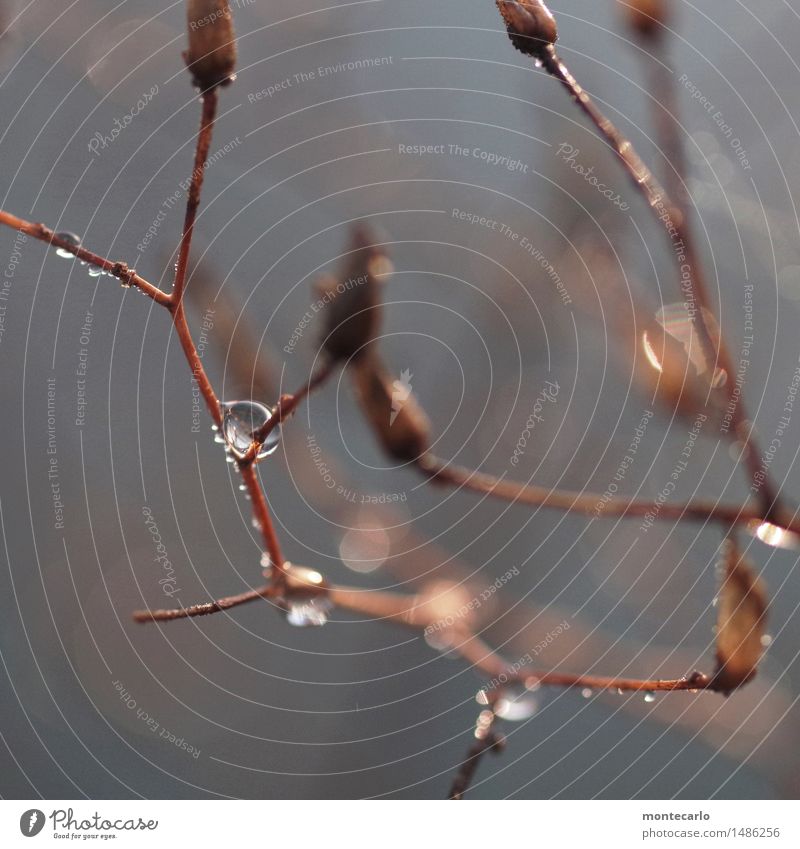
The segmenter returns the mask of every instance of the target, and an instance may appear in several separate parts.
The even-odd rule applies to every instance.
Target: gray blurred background
[[[626,337],[634,316],[679,299],[664,239],[610,155],[555,83],[512,50],[491,0],[237,1],[233,5],[240,51],[238,80],[223,92],[194,250],[192,326],[198,336],[206,313],[204,361],[222,397],[274,400],[306,379],[318,353],[319,317],[291,343],[321,273],[339,271],[352,221],[369,220],[390,252],[397,272],[386,284],[382,352],[395,375],[407,369],[414,392],[431,418],[438,456],[548,486],[605,492],[652,402],[636,384]],[[439,653],[416,634],[337,612],[323,629],[294,629],[267,602],[168,626],[134,626],[133,608],[196,603],[258,584],[260,547],[236,479],[201,410],[198,432],[189,373],[165,312],[134,292],[3,228],[2,465],[0,792],[6,797],[443,797],[472,736],[480,678],[463,662]],[[435,581],[457,581],[472,598],[512,568],[519,572],[479,608],[483,636],[513,662],[565,622],[571,625],[535,658],[541,668],[665,678],[712,667],[718,529],[663,523],[641,533],[637,521],[588,520],[431,488],[385,459],[355,409],[349,380],[336,377],[286,426],[280,450],[260,468],[288,559],[317,567],[334,582],[413,593]],[[92,0],[0,3],[0,190],[3,208],[82,236],[85,245],[169,286],[199,110],[179,53],[185,45],[183,4]],[[800,11],[794,1],[676,3],[668,64],[675,78],[697,232],[731,348],[742,347],[752,284],[752,345],[743,392],[764,443],[772,441],[800,355],[800,232],[797,215]],[[757,681],[732,697],[679,694],[656,698],[540,690],[536,716],[507,726],[508,749],[482,763],[472,798],[796,798],[800,677],[797,554],[752,541],[749,550],[771,592],[770,644]],[[654,138],[648,76],[657,60],[626,36],[615,2],[555,2],[564,60],[660,173],[667,167]],[[689,425],[656,409],[619,491],[653,499],[662,490],[687,444]],[[723,439],[702,434],[672,498],[701,494],[741,503],[748,489]],[[794,413],[771,468],[789,497],[800,498],[800,414]],[[559,384],[515,467],[509,460],[547,380]],[[630,207],[611,204],[558,154],[563,143]],[[150,509],[172,564],[174,598],[168,596],[142,508]],[[497,220],[519,237],[456,219],[454,208]],[[406,145],[443,145],[444,154],[404,154]],[[513,170],[481,159],[476,150],[519,161]],[[64,516],[54,513],[52,483],[58,483]],[[85,419],[77,425],[79,392],[85,392]]]

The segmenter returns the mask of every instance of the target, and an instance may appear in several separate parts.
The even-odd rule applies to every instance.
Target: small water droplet
[[[487,691],[483,689],[478,691],[475,697],[476,702],[480,705],[486,706],[490,704],[490,700],[489,695]]]
[[[617,690],[617,694],[621,696],[625,694],[624,693],[623,689],[618,687]]]
[[[581,694],[584,699],[588,699],[591,698],[593,694],[593,690],[588,687],[586,687],[582,689]]]
[[[656,698],[655,692],[651,691],[647,691],[644,695],[644,701],[647,703],[651,703],[655,702]]]
[[[97,278],[103,275],[102,269],[97,266],[91,265],[88,269],[88,275],[93,278]]]
[[[496,715],[508,721],[523,721],[534,716],[538,708],[538,701],[528,688],[523,685],[513,685],[503,688],[502,694],[496,703],[495,708]]]
[[[773,547],[796,550],[800,548],[800,536],[790,530],[768,522],[763,522],[756,520],[746,526],[749,533],[765,544]]]
[[[243,492],[246,491],[247,491],[247,486],[243,483],[241,484],[239,484],[238,489]]]
[[[66,231],[57,233],[56,236],[60,239],[72,245],[76,248],[80,247],[82,238],[71,232]],[[55,249],[57,256],[68,259],[74,259],[75,257],[74,253],[59,247]]]
[[[771,635],[766,634],[761,637],[761,645],[765,648],[769,647],[773,643],[773,639]]]
[[[224,402],[221,406],[223,417],[222,431],[224,440],[237,458],[241,459],[246,456],[252,443],[253,434],[274,416],[274,411],[261,403],[249,401]],[[269,434],[260,449],[256,459],[260,460],[274,453],[277,449],[281,439],[281,426],[277,425]]]
[[[272,572],[272,562],[268,553],[263,551],[260,558],[260,565],[262,568],[264,575],[266,576]],[[258,520],[254,517],[253,522],[255,526],[260,527]]]
[[[654,318],[660,327],[645,331],[641,337],[645,354],[650,364],[659,372],[663,372],[667,361],[681,364],[685,356],[693,366],[697,375],[711,374],[710,381],[712,388],[721,388],[727,383],[728,375],[726,371],[709,361],[703,339],[703,329],[696,327],[701,317],[695,313],[691,313],[683,301],[666,305],[658,310]],[[707,309],[701,315],[715,345],[718,344],[720,333],[716,319]]]

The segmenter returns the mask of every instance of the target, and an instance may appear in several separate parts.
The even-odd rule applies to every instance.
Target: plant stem
[[[171,301],[174,306],[179,305],[183,297],[194,226],[199,206],[205,170],[205,166],[211,142],[218,101],[217,89],[215,87],[201,94],[202,106],[200,127],[198,131],[193,169],[187,199],[183,229],[179,249],[173,291],[171,295]]]
[[[140,276],[124,262],[110,260],[82,247],[77,247],[61,238],[51,229],[41,223],[30,222],[0,209],[0,224],[23,233],[28,236],[69,252],[81,260],[100,268],[121,281],[124,285],[136,287],[153,300],[163,306],[167,306],[170,299],[169,295]]]
[[[263,443],[272,431],[276,427],[289,417],[304,399],[325,382],[334,370],[334,363],[330,361],[309,378],[306,384],[294,393],[282,395],[277,404],[273,415],[253,434],[253,438],[257,454],[257,447]]]
[[[272,569],[271,578],[271,583],[278,594],[282,593],[286,585],[286,569],[285,562],[264,493],[258,478],[254,463],[239,461],[238,465],[252,503],[253,513],[263,539]]]
[[[778,506],[777,493],[772,484],[764,475],[760,452],[754,441],[741,400],[734,396],[736,374],[733,361],[723,339],[715,339],[708,326],[704,311],[714,312],[692,234],[684,210],[667,193],[635,150],[632,144],[600,110],[551,47],[543,51],[542,61],[544,69],[564,86],[574,101],[587,116],[618,155],[619,160],[631,179],[635,188],[641,193],[657,220],[665,229],[674,253],[683,255],[688,273],[685,277],[686,288],[696,307],[694,311],[695,322],[700,331],[699,337],[709,363],[720,366],[728,375],[729,398],[733,406],[732,418],[733,432],[742,443],[744,457],[753,485],[763,505],[763,511],[768,517]]]
[[[255,600],[269,598],[275,596],[275,587],[270,584],[237,595],[221,598],[212,602],[193,605],[187,608],[151,610],[143,610],[135,611],[132,615],[135,622],[142,623],[152,621],[170,621],[178,619],[203,616],[230,609]]]
[[[466,756],[454,778],[447,799],[454,800],[461,800],[471,785],[481,760],[486,753],[493,750],[498,753],[505,747],[505,738],[495,732],[494,727],[497,717],[495,713],[487,710],[481,713],[476,726],[475,734],[476,738],[468,750]],[[481,722],[485,714],[491,714],[486,722]]]

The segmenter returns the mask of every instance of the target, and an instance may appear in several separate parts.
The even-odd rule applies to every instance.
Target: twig
[[[60,237],[51,229],[41,223],[30,222],[0,209],[0,224],[21,232],[26,235],[66,251],[87,263],[100,268],[121,281],[123,285],[136,287],[153,300],[163,306],[168,306],[170,296],[140,276],[124,262],[112,261],[81,246],[76,246]]]
[[[274,429],[289,417],[304,399],[323,384],[333,372],[335,365],[334,361],[328,361],[316,374],[312,375],[308,382],[300,389],[294,393],[282,395],[275,407],[274,414],[256,431],[252,435],[252,443],[247,453],[240,461],[240,466],[253,464],[263,443]]]
[[[264,492],[259,481],[255,467],[251,462],[237,461],[238,466],[252,503],[253,513],[261,533],[270,559],[272,584],[277,591],[282,591],[286,584],[286,568],[280,545],[271,517]]]
[[[702,690],[715,691],[714,679],[703,673],[696,671],[687,677],[676,679],[640,679],[564,673],[549,671],[538,671],[523,668],[505,678],[501,678],[501,683],[514,682],[525,682],[529,684],[533,681],[542,686],[550,686],[622,692],[635,692],[682,691],[697,692]]]
[[[709,292],[698,257],[692,233],[683,210],[667,193],[638,154],[631,143],[599,109],[559,57],[551,44],[539,53],[543,68],[563,85],[573,100],[588,117],[617,154],[620,162],[630,177],[635,188],[641,193],[658,222],[664,227],[674,252],[683,255],[688,273],[684,278],[689,293],[696,305],[694,313],[700,332],[699,336],[709,362],[720,366],[729,376],[729,397],[733,405],[732,419],[734,432],[743,445],[744,458],[753,484],[763,505],[764,512],[768,517],[778,507],[777,492],[765,475],[759,450],[753,438],[741,400],[734,396],[735,385],[733,361],[722,338],[715,339],[707,323],[704,309],[713,314]]]
[[[429,453],[418,460],[416,466],[434,482],[470,490],[506,501],[585,515],[596,518],[611,517],[638,518],[644,517],[656,520],[680,520],[713,521],[729,526],[757,521],[774,521],[783,527],[800,534],[800,520],[784,511],[776,513],[775,507],[767,512],[762,507],[725,505],[709,501],[695,501],[683,504],[659,503],[626,499],[620,497],[608,499],[596,493],[567,491],[526,484],[447,464]]]
[[[205,170],[205,165],[210,147],[218,102],[218,92],[216,87],[204,92],[201,96],[202,103],[201,120],[197,138],[194,163],[187,199],[183,229],[180,243],[173,290],[170,299],[172,307],[179,305],[183,297],[191,245],[195,221],[199,206]]]
[[[134,611],[132,615],[134,621],[141,623],[153,621],[170,621],[178,619],[203,616],[230,609],[255,600],[274,597],[276,591],[272,583],[240,594],[222,598],[208,603],[196,604],[186,608],[145,610]]]
[[[486,753],[493,750],[498,754],[505,746],[505,737],[494,730],[497,717],[493,710],[488,709],[481,712],[476,723],[475,734],[475,741],[468,750],[466,756],[454,778],[448,796],[449,800],[459,800],[463,799],[464,794],[471,785],[481,760]]]
[[[294,393],[282,395],[275,408],[275,414],[268,419],[253,435],[254,443],[258,445],[262,444],[276,426],[280,424],[289,417],[304,399],[325,382],[333,372],[335,365],[333,361],[328,361],[314,374],[310,377],[306,384]]]

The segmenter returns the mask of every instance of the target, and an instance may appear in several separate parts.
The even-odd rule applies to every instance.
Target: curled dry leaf
[[[763,650],[762,640],[766,618],[767,601],[764,585],[756,575],[752,566],[741,554],[735,544],[729,541],[725,543],[724,564],[724,578],[719,592],[716,647],[717,669],[714,681],[716,688],[724,692],[729,692],[746,683],[754,676]]]
[[[183,57],[192,75],[194,85],[204,91],[220,85],[227,85],[233,80],[237,54],[236,43],[232,16],[227,0],[187,0],[187,13],[188,50],[184,52]]]
[[[350,257],[343,279],[337,280],[325,277],[319,286],[320,298],[325,307],[326,322],[323,346],[333,360],[344,360],[362,355],[367,345],[374,337],[380,325],[381,313],[379,292],[380,280],[391,273],[392,267],[387,255],[383,248],[375,244],[375,239],[367,227],[361,226],[354,229],[351,242]]]
[[[427,451],[429,440],[429,422],[407,385],[401,381],[392,381],[375,354],[357,360],[354,369],[354,381],[361,408],[385,451],[394,459],[405,462],[413,462]]]
[[[515,48],[524,53],[538,59],[544,51],[555,43],[558,36],[556,21],[546,5],[540,0],[496,0],[497,6],[505,22],[511,42]]]

